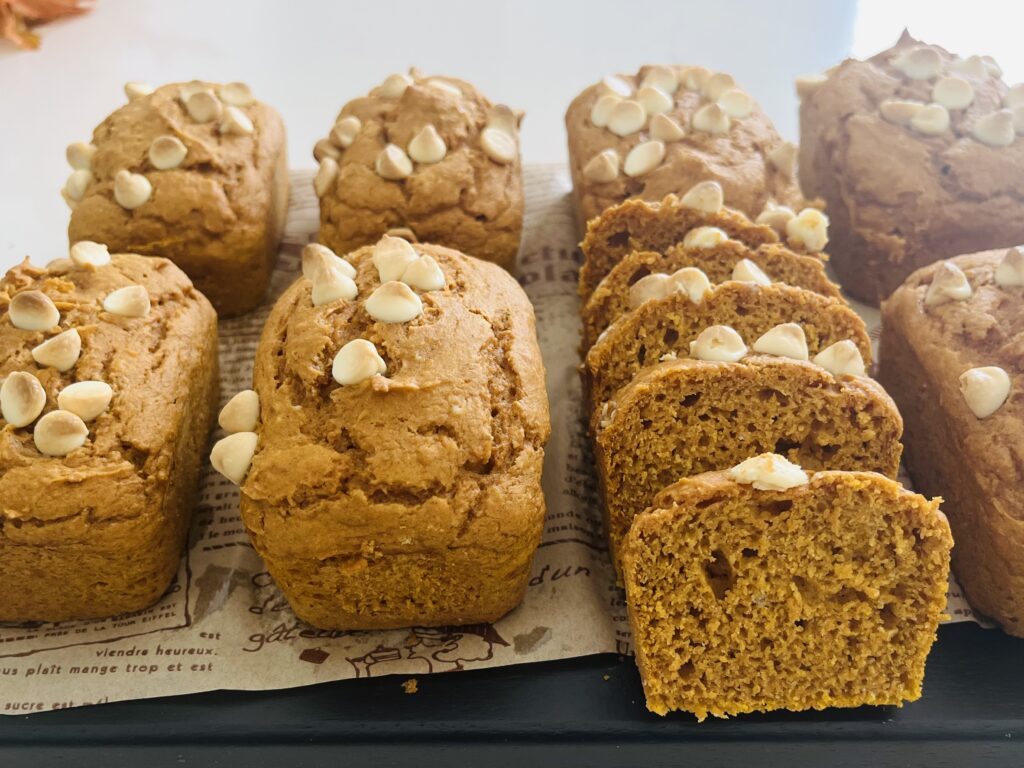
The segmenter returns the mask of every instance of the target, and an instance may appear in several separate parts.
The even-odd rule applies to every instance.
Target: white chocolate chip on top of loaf
[[[412,78],[403,73],[395,73],[388,76],[381,84],[378,88],[380,95],[386,98],[398,98],[402,96],[409,86],[413,84]]]
[[[517,148],[514,136],[508,132],[495,127],[487,127],[480,133],[480,144],[488,158],[499,164],[512,164],[517,156]]]
[[[992,415],[1001,408],[1008,398],[1011,390],[1011,379],[1005,370],[996,366],[986,366],[969,369],[960,375],[959,384],[962,395],[971,412],[979,419],[984,419]]]
[[[122,207],[128,210],[132,210],[144,204],[150,199],[153,189],[148,179],[143,175],[122,169],[114,177],[114,196],[117,203]]]
[[[667,93],[655,87],[648,86],[640,88],[636,97],[636,101],[640,104],[647,116],[651,116],[667,112],[674,107],[674,101]]]
[[[74,142],[66,147],[66,159],[73,170],[91,170],[92,160],[97,150],[96,146],[90,143],[80,142]]]
[[[6,376],[0,386],[0,414],[7,423],[16,428],[21,428],[29,425],[39,416],[46,404],[46,393],[38,379],[31,373],[16,371]]]
[[[1018,83],[1009,88],[1004,98],[1004,106],[1009,109],[1014,109],[1020,107],[1024,107],[1024,83]]]
[[[337,147],[333,145],[329,139],[320,139],[314,144],[313,154],[314,158],[318,163],[326,158],[330,158],[336,161],[341,157],[341,153]]]
[[[495,104],[488,112],[486,126],[500,130],[512,135],[517,131],[523,113],[514,110],[505,104]]]
[[[73,383],[62,390],[58,396],[57,400],[59,408],[74,414],[86,422],[92,421],[107,410],[113,397],[113,390],[106,382],[92,380],[86,380]]]
[[[636,309],[647,301],[661,299],[669,294],[669,275],[662,273],[655,273],[644,276],[630,287],[628,293],[630,309]]]
[[[314,191],[318,198],[322,198],[333,186],[339,174],[339,166],[336,160],[329,156],[326,156],[321,159],[313,181]]]
[[[665,142],[679,141],[685,137],[685,131],[676,119],[666,114],[656,114],[651,119],[649,125],[650,138]]]
[[[619,156],[616,150],[610,148],[601,151],[592,157],[583,168],[583,173],[586,178],[597,183],[607,183],[615,180],[619,173]]]
[[[823,212],[814,208],[805,208],[786,224],[786,233],[790,242],[802,247],[810,252],[821,252],[828,243],[828,218]]]
[[[728,133],[731,126],[730,118],[722,108],[716,103],[709,103],[699,108],[694,114],[692,120],[692,125],[695,130],[706,132],[713,135],[720,135]]]
[[[79,416],[66,410],[54,410],[44,415],[36,425],[33,431],[34,446],[43,454],[52,457],[62,457],[81,447],[85,442],[88,436],[88,428]]]
[[[973,55],[966,58],[956,57],[949,65],[949,71],[978,78],[984,78],[988,76],[989,72],[981,56]]]
[[[911,121],[918,112],[926,106],[923,103],[915,101],[898,99],[885,99],[879,105],[879,111],[882,117],[887,121],[894,124],[904,126],[909,126]]]
[[[893,67],[910,79],[921,80],[931,79],[937,76],[942,68],[942,60],[939,54],[935,49],[925,46],[917,46],[902,53],[891,61]]]
[[[220,412],[218,419],[218,425],[228,433],[247,432],[255,432],[260,416],[260,402],[258,393],[251,389],[245,389],[235,394],[228,402]]]
[[[433,124],[426,124],[410,141],[407,148],[409,157],[416,163],[425,164],[433,164],[441,161],[447,153],[447,146]]]
[[[349,148],[363,127],[361,121],[358,117],[349,115],[342,118],[335,124],[330,133],[330,141],[335,145],[342,148]]]
[[[688,208],[708,213],[716,213],[721,210],[724,204],[724,195],[721,185],[715,181],[702,181],[692,187],[680,200],[680,204]]]
[[[710,70],[701,66],[693,66],[686,69],[682,78],[682,83],[688,91],[700,92],[708,82],[712,75]]]
[[[828,79],[828,75],[817,73],[798,76],[795,80],[795,87],[798,98],[802,100],[808,97],[824,84]]]
[[[310,243],[303,247],[301,254],[301,266],[303,277],[312,281],[320,269],[328,267],[337,269],[350,278],[355,279],[357,273],[354,267],[345,259],[336,255],[332,250],[319,243]]]
[[[358,288],[353,279],[334,263],[325,262],[314,272],[312,280],[311,297],[313,306],[317,307],[340,300],[350,300],[355,299],[358,293]]]
[[[792,178],[795,174],[797,157],[798,153],[798,149],[796,145],[790,142],[784,142],[766,154],[769,162],[786,176]]]
[[[152,94],[156,89],[150,84],[138,81],[129,81],[124,84],[124,92],[129,101],[133,101],[136,99]]]
[[[376,321],[387,323],[404,323],[415,319],[423,314],[423,304],[419,296],[406,284],[398,281],[390,281],[382,284],[365,300],[364,305],[368,314]]]
[[[924,302],[926,306],[936,306],[955,301],[962,301],[971,297],[972,289],[966,274],[955,264],[951,262],[941,262],[933,274],[932,280],[926,292]]]
[[[790,207],[776,204],[772,201],[768,201],[760,214],[756,217],[756,223],[769,226],[781,235],[785,235],[787,225],[796,215]]]
[[[223,112],[223,105],[211,90],[203,89],[190,93],[185,100],[185,108],[191,119],[198,123],[205,123],[220,119]]]
[[[591,111],[591,122],[595,127],[604,128],[608,126],[609,119],[614,109],[623,99],[615,94],[605,94],[598,98],[594,104]]]
[[[332,376],[337,383],[343,386],[353,385],[376,376],[382,376],[386,374],[387,370],[386,364],[373,343],[364,339],[356,339],[345,344],[335,356],[332,366]]]
[[[749,116],[755,108],[755,104],[752,98],[745,92],[738,88],[730,88],[722,93],[717,99],[717,103],[730,118],[743,118]]]
[[[389,235],[385,235],[375,244],[372,256],[372,263],[376,267],[381,283],[385,283],[399,280],[408,266],[418,258],[418,254],[410,243],[402,238]]]
[[[224,111],[224,115],[219,127],[220,134],[235,135],[249,135],[253,133],[255,129],[254,125],[250,117],[238,107],[232,106],[227,106]]]
[[[648,87],[656,88],[669,95],[674,94],[678,88],[679,82],[677,74],[673,68],[662,65],[653,65],[646,69],[640,84],[641,89]]]
[[[936,80],[932,90],[932,101],[948,109],[963,109],[969,106],[974,98],[974,90],[972,85],[965,79],[955,76],[947,76]]]
[[[910,118],[909,125],[916,132],[926,135],[939,135],[947,131],[950,125],[950,118],[948,110],[940,104],[932,103],[922,107]]]
[[[65,372],[71,369],[77,362],[81,353],[82,343],[80,335],[77,329],[73,328],[62,332],[46,340],[32,349],[31,354],[36,363],[42,366],[52,367],[61,372]]]
[[[179,167],[186,157],[188,152],[187,148],[183,142],[175,136],[163,135],[154,139],[148,150],[148,158],[153,167],[159,170],[169,170]]]
[[[111,292],[103,300],[102,305],[104,310],[112,314],[129,318],[138,318],[146,316],[150,312],[151,304],[149,293],[144,286],[135,284],[122,287]]]
[[[440,266],[430,254],[423,254],[407,265],[400,278],[401,282],[417,290],[426,292],[444,289],[446,283],[445,276]]]
[[[701,89],[702,95],[708,100],[714,102],[719,100],[724,93],[736,87],[736,82],[731,74],[718,72],[710,75],[706,80]]]
[[[688,231],[684,237],[683,242],[683,247],[688,248],[705,249],[717,247],[729,239],[728,234],[719,228],[708,226],[701,226]]]
[[[807,473],[798,465],[778,454],[766,453],[745,460],[727,471],[728,476],[737,483],[751,486],[756,490],[783,491],[807,484],[809,480]]]
[[[221,100],[226,104],[237,107],[245,107],[251,105],[255,100],[249,86],[242,82],[231,82],[218,87],[217,92]]]
[[[696,339],[690,343],[690,356],[705,361],[736,362],[743,358],[747,353],[747,348],[739,334],[732,327],[721,325],[714,325],[701,332]]]
[[[660,166],[665,157],[666,149],[663,142],[655,140],[650,140],[633,147],[627,155],[623,163],[623,172],[628,176],[634,178],[646,175],[650,173]]]
[[[413,163],[404,150],[393,143],[389,143],[378,154],[375,161],[375,169],[377,174],[386,180],[397,181],[407,178],[413,171]]]
[[[760,285],[770,285],[771,281],[764,271],[754,262],[747,258],[743,258],[735,264],[730,277],[733,281],[754,283]]]
[[[977,141],[992,147],[1001,148],[1011,145],[1015,138],[1014,117],[1012,111],[1003,109],[983,116],[977,119],[971,130],[972,135]]]
[[[834,376],[848,375],[863,376],[867,373],[863,358],[857,345],[852,340],[842,340],[832,344],[819,352],[813,359],[813,363],[826,370]]]
[[[51,299],[43,292],[36,290],[27,290],[15,294],[10,303],[8,309],[9,318],[13,326],[22,330],[35,331],[49,330],[60,323],[60,313]]]
[[[622,98],[629,98],[633,93],[633,86],[627,81],[621,77],[616,75],[608,75],[602,79],[601,84],[607,91]]]
[[[753,351],[761,354],[777,356],[806,361],[810,358],[805,332],[799,324],[790,322],[774,326],[757,339],[752,346]]]
[[[994,278],[997,285],[1008,287],[1024,285],[1024,247],[1012,247],[1006,251],[1002,260],[995,270]]]
[[[637,100],[621,100],[613,106],[608,117],[607,127],[613,133],[621,137],[630,135],[642,129],[647,119],[647,114],[644,108]]]
[[[93,176],[91,170],[82,169],[73,171],[70,175],[61,191],[64,198],[72,206],[83,199],[89,186],[93,180]]]
[[[698,305],[712,288],[711,282],[707,276],[701,269],[694,267],[683,267],[669,276],[668,284],[670,291],[685,293],[692,302]]]
[[[215,470],[235,484],[241,486],[251,466],[258,443],[258,435],[253,432],[240,432],[229,435],[220,440],[214,445],[210,455],[211,463]]]

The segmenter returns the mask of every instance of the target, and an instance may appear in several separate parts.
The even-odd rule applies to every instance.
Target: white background
[[[301,0],[99,0],[92,14],[44,26],[42,50],[24,53],[0,42],[0,270],[29,254],[42,263],[65,253],[68,211],[58,192],[69,172],[63,150],[70,141],[89,139],[92,128],[123,101],[122,85],[127,79],[157,83],[195,78],[248,81],[258,97],[281,110],[287,126],[292,167],[312,167],[311,146],[329,128],[340,106],[395,71],[415,64],[427,73],[457,75],[476,82],[490,98],[527,110],[521,146],[527,163],[565,162],[564,108],[579,90],[608,72],[634,70],[644,62],[692,63],[729,71],[766,109],[785,136],[796,140],[796,103],[792,82],[797,75],[822,70],[849,55],[867,56],[893,43],[905,24],[917,36],[963,54],[989,53],[1001,61],[1010,83],[1024,78],[1021,3],[974,0],[970,4],[887,0],[841,0],[701,1],[517,0],[502,2],[471,0],[324,2]]]

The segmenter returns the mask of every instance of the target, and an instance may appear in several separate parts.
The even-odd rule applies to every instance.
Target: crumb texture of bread
[[[34,445],[32,427],[17,428],[0,418],[0,583],[0,621],[58,621],[109,616],[146,608],[163,594],[177,570],[194,504],[218,392],[216,313],[181,270],[166,259],[114,254],[108,266],[79,268],[64,258],[43,269],[26,262],[8,272],[0,283],[0,380],[19,370],[36,375],[46,394],[45,414],[57,408],[57,395],[71,383],[97,379],[114,389],[109,409],[88,423],[89,435],[83,446],[62,457],[44,456]],[[29,290],[45,292],[60,312],[60,326],[43,332],[18,329],[8,318],[12,298]],[[80,333],[82,352],[75,365],[66,372],[37,364],[30,352],[46,339],[73,328]],[[101,302],[112,290],[139,284],[147,290],[152,306],[148,315],[131,319],[102,310]]]
[[[785,491],[759,491],[731,480],[724,471],[684,479],[662,491],[632,526],[624,550],[624,578],[634,641],[648,708],[659,715],[676,710],[691,712],[700,720],[752,712],[902,704],[920,698],[926,659],[945,608],[952,536],[936,500],[929,500],[876,473],[827,471],[814,474],[808,483]]]
[[[91,163],[92,179],[82,199],[73,206],[69,228],[70,243],[86,240],[107,244],[111,252],[127,252],[166,257],[178,265],[223,316],[234,316],[254,309],[263,300],[276,259],[287,207],[289,185],[284,123],[276,110],[258,101],[238,108],[253,125],[252,133],[222,131],[220,119],[198,122],[190,114],[180,94],[200,90],[218,93],[218,84],[195,81],[164,85],[148,95],[137,97],[113,112],[95,129],[91,142],[97,147]],[[119,204],[115,196],[115,177],[122,169],[144,176],[153,189],[147,201],[130,210]],[[148,152],[158,137],[174,137],[183,144],[188,153],[176,168],[156,169]]]
[[[1008,86],[978,58],[977,72],[962,68],[952,54],[938,46],[922,44],[905,34],[895,46],[864,61],[846,60],[801,100],[799,176],[805,193],[825,200],[829,217],[832,261],[844,289],[857,299],[877,305],[918,268],[941,258],[1024,242],[1024,137],[1018,136],[1005,146],[993,145],[977,139],[974,132],[980,121],[1005,108]],[[889,101],[933,103],[933,90],[939,78],[954,76],[969,83],[973,100],[964,108],[948,109],[949,127],[937,133],[925,133],[882,117],[881,103]],[[932,50],[940,63],[935,77],[920,79],[907,78],[894,64],[914,49]]]
[[[903,410],[906,421],[906,461],[915,485],[921,492],[942,496],[957,545],[953,557],[954,571],[974,610],[997,621],[1007,633],[1024,638],[1024,375],[1024,287],[998,285],[993,276],[1006,251],[1001,249],[949,259],[966,274],[973,294],[965,300],[926,307],[924,298],[940,263],[919,269],[882,305],[883,328],[880,351],[879,379]],[[959,376],[971,368],[998,365],[1012,380],[1009,399],[989,417],[980,419],[969,409],[959,389]]]
[[[521,114],[501,105],[494,105],[470,83],[453,77],[424,76],[412,69],[401,95],[391,95],[385,84],[343,105],[335,124],[354,117],[360,125],[347,147],[331,143],[321,163],[336,163],[337,172],[320,196],[320,242],[341,254],[375,242],[391,229],[409,229],[420,242],[441,244],[514,271],[521,236],[524,200],[518,129]],[[377,171],[378,157],[389,144],[404,154],[415,137],[428,126],[432,126],[445,145],[442,159],[429,163],[411,162],[411,171],[403,178],[386,178]],[[509,162],[494,160],[484,148],[486,131],[496,126],[507,137],[515,153]]]
[[[445,288],[420,293],[424,313],[409,323],[377,322],[369,315],[363,301],[381,284],[368,246],[346,256],[356,270],[357,299],[312,306],[310,280],[300,279],[284,293],[270,314],[257,351],[253,382],[262,407],[259,445],[242,492],[242,515],[256,548],[300,618],[320,628],[357,629],[492,622],[516,606],[524,595],[532,557],[540,540],[545,508],[540,482],[544,446],[550,430],[544,371],[537,343],[533,309],[517,281],[499,267],[440,246],[416,245],[417,253],[435,258],[445,276]],[[356,338],[372,342],[387,365],[386,375],[341,387],[332,378],[332,358],[341,347]]]

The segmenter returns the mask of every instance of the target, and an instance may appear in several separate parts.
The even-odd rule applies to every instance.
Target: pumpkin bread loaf
[[[918,270],[882,305],[883,332],[881,337],[879,378],[906,415],[906,464],[916,487],[924,492],[942,496],[957,545],[952,559],[958,579],[973,609],[996,620],[1008,633],[1024,638],[1024,248],[1010,248],[956,257]]]
[[[188,274],[195,285],[224,317],[252,311],[263,300],[276,259],[287,208],[289,186],[284,125],[277,111],[254,99],[245,83],[216,84],[194,81],[152,89],[134,82],[125,87],[131,101],[114,112],[96,128],[90,143],[77,142],[68,147],[67,157],[74,170],[62,192],[72,209],[69,231],[70,242],[89,240],[106,244],[110,249],[169,258]]]
[[[618,568],[621,546],[634,517],[650,504],[656,493],[681,477],[727,468],[758,453],[777,452],[810,469],[840,469],[876,471],[895,478],[901,454],[902,419],[891,399],[877,383],[865,377],[831,372],[814,364],[786,358],[751,355],[735,363],[698,359],[670,360],[645,369],[601,408],[595,426],[595,453],[613,559]]]
[[[664,489],[632,524],[623,550],[623,572],[634,644],[648,709],[659,714],[682,709],[701,719],[759,711],[902,704],[920,698],[926,659],[945,609],[951,535],[937,500],[929,500],[874,472],[821,471],[810,476],[779,456],[758,456],[732,469],[686,478]]]
[[[520,242],[523,214],[523,186],[518,134],[522,113],[492,103],[468,82],[452,77],[427,77],[412,69],[409,74],[393,74],[364,97],[353,99],[342,108],[328,137],[316,143],[313,156],[320,163],[314,184],[320,202],[320,242],[341,254],[375,242],[390,230],[407,229],[420,241],[442,244],[513,270]]]
[[[213,448],[213,465],[241,484],[241,513],[255,546],[298,616],[314,626],[346,630],[491,622],[521,602],[546,510],[540,480],[549,423],[544,373],[536,338],[533,309],[518,283],[500,267],[439,246],[413,245],[389,236],[375,246],[364,247],[341,259],[319,245],[307,246],[304,277],[286,291],[269,315],[256,355],[253,393],[221,415],[232,434]]]
[[[197,493],[207,441],[218,396],[216,314],[179,268],[166,259],[124,254],[112,255],[96,243],[77,243],[68,258],[38,269],[26,260],[0,280],[0,578],[0,621],[59,621],[105,617],[143,609],[160,599],[177,571]]]

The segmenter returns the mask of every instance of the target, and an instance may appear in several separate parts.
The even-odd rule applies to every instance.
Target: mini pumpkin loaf
[[[796,147],[781,138],[768,118],[748,94],[727,73],[713,73],[702,67],[656,65],[643,67],[634,75],[609,76],[585,89],[569,106],[566,116],[570,162],[579,226],[583,227],[592,218],[629,197],[658,202],[669,194],[681,194],[699,181],[712,180],[721,183],[734,207],[753,217],[762,211],[769,200],[797,208],[804,202],[795,177]]]
[[[72,209],[69,231],[70,241],[91,240],[107,244],[113,250],[167,257],[183,269],[223,316],[237,315],[255,308],[263,300],[276,259],[288,201],[288,177],[284,125],[276,111],[255,99],[242,82],[223,85],[194,81],[152,88],[134,82],[125,87],[130,102],[114,112],[95,129],[90,143],[70,144],[66,157],[74,170],[62,192]]]
[[[798,83],[801,98],[800,178],[806,193],[824,198],[832,221],[833,263],[844,289],[857,298],[876,304],[895,289],[915,269],[947,256],[1024,243],[1024,83],[1008,89],[995,62],[989,57],[958,58],[938,46],[921,44],[905,33],[895,46],[865,61],[846,60],[825,76],[804,79]]]
[[[943,497],[957,544],[953,566],[970,603],[978,612],[996,619],[1008,633],[1024,637],[1024,376],[1024,248],[1010,248],[957,257],[917,270],[882,306],[883,330],[881,340],[879,378],[906,414],[907,465],[917,489]]]
[[[633,309],[653,294],[667,293],[685,290],[688,281],[701,279],[693,270],[700,270],[711,284],[734,280],[742,280],[765,284],[776,282],[805,288],[828,297],[841,298],[840,288],[828,278],[821,258],[796,254],[780,244],[763,245],[754,249],[734,239],[724,239],[716,230],[691,230],[693,245],[676,244],[663,253],[651,251],[634,251],[613,267],[593,292],[581,311],[583,326],[583,351],[589,349],[604,330],[622,315]]]
[[[216,318],[213,308],[175,265],[165,259],[109,254],[105,246],[82,241],[71,248],[71,258],[58,260],[43,270],[25,261],[0,280],[0,531],[0,621],[57,621],[109,616],[145,608],[161,597],[177,570],[197,492],[199,477],[218,393]]]
[[[744,357],[745,347],[733,329],[718,327],[706,330],[695,346],[695,359],[669,360],[643,370],[602,408],[595,425],[595,452],[613,561],[618,569],[620,548],[634,517],[649,505],[657,492],[682,477],[725,468],[762,452],[776,452],[811,469],[869,470],[895,477],[900,462],[902,419],[891,399],[875,381],[862,377],[856,354],[844,359],[844,343],[818,359],[832,370],[795,359],[754,355]]]
[[[731,469],[683,479],[660,492],[649,509],[634,520],[623,550],[623,571],[632,633],[648,709],[662,715],[674,709],[693,712],[699,720],[759,711],[902,704],[920,698],[926,659],[945,609],[952,537],[937,498],[931,501],[876,473],[827,471],[810,474],[780,456],[768,454],[748,459]]]
[[[581,247],[584,257],[580,272],[580,294],[585,301],[613,268],[633,251],[653,251],[661,253],[685,241],[687,234],[698,228],[721,230],[717,237],[735,239],[753,248],[780,241],[780,235],[793,250],[803,253],[819,253],[828,242],[828,218],[816,208],[805,208],[796,213],[787,206],[774,206],[760,216],[756,224],[740,212],[724,207],[724,194],[718,182],[700,182],[681,197],[670,195],[659,202],[629,200],[606,210],[599,216],[589,221]]]
[[[314,185],[320,201],[320,242],[341,254],[371,243],[393,229],[409,229],[421,241],[442,244],[513,270],[519,246],[523,213],[523,192],[518,129],[522,114],[502,105],[494,105],[468,82],[451,77],[426,77],[411,69],[409,75],[393,74],[366,96],[349,101],[341,110],[328,138],[318,141],[313,154],[320,164]]]
[[[851,342],[860,355],[859,374],[871,360],[871,344],[864,322],[844,301],[788,285],[730,281],[711,287],[707,280],[698,278],[682,291],[670,286],[671,293],[664,294],[658,281],[651,285],[636,284],[645,292],[634,291],[634,297],[643,302],[611,325],[587,353],[583,367],[584,389],[596,410],[640,370],[664,359],[696,355],[698,341],[706,330],[714,326],[728,326],[743,344],[734,350],[723,345],[718,352],[736,360],[745,354],[748,345],[757,353],[780,354],[805,361],[843,340]]]
[[[255,358],[254,391],[222,416],[222,425],[234,433],[213,448],[213,465],[241,485],[241,512],[254,544],[299,617],[318,627],[356,629],[493,622],[521,602],[546,510],[540,480],[549,423],[544,377],[531,305],[515,279],[498,267],[440,246],[415,245],[387,236],[341,259],[321,245],[310,245],[304,255],[304,277],[286,291],[270,314]]]

